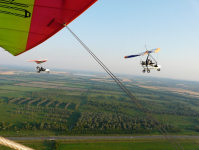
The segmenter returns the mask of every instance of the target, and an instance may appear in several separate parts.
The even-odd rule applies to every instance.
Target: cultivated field
[[[18,142],[29,147],[33,148],[37,150],[52,150],[56,142],[57,143],[58,143],[57,149],[62,150],[70,149],[71,150],[94,150],[92,149],[99,150],[121,150],[123,149],[128,150],[132,150],[132,148],[136,150],[173,150],[175,149],[167,140],[163,139],[136,139],[130,140],[132,139],[124,140],[90,140],[84,139],[86,140],[66,140],[52,141],[46,140],[26,141],[16,141]],[[197,139],[191,139],[193,140],[187,139],[177,139],[177,141],[181,144],[184,149],[189,150],[198,150],[198,146],[199,144]],[[11,150],[11,149],[0,145],[0,149],[7,150]]]

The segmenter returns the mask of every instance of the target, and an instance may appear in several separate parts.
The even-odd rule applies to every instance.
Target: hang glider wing
[[[146,55],[148,52],[149,51],[144,52],[139,54],[126,56],[123,58],[130,58],[140,56]]]
[[[38,64],[43,63],[47,61],[47,59],[42,59],[44,60],[27,60],[27,62],[36,62]]]
[[[157,49],[153,49],[149,51],[147,50],[148,51],[135,55],[131,55],[123,57],[125,58],[130,58],[134,57],[141,56],[151,53],[158,53],[160,50],[160,48],[155,48]]]
[[[149,53],[158,53],[160,50],[160,48],[155,48],[157,49],[153,49],[149,51],[147,52]]]
[[[10,53],[15,56],[27,51],[43,42],[55,34],[63,28],[63,22],[67,25],[79,16],[92,5],[98,0],[0,0],[0,47],[1,47]]]

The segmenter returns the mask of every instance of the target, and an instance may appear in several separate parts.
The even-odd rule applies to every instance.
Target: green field
[[[161,139],[162,140],[150,139],[145,139],[139,140],[135,139],[137,140],[105,140],[99,141],[93,140],[85,141],[87,140],[77,142],[73,141],[65,142],[61,143],[60,149],[62,150],[66,149],[75,150],[80,150],[78,149],[85,150],[94,150],[92,149],[101,150],[119,150],[123,149],[128,150],[136,149],[137,150],[155,150],[153,149],[160,150],[170,150],[175,149],[168,141]],[[184,139],[182,140],[178,140],[184,149],[189,150],[197,150],[199,145],[198,141],[196,140],[188,140]]]
[[[39,88],[27,87],[17,86],[7,85],[5,86],[1,86],[0,89],[2,90],[6,90],[19,91],[23,91],[21,92],[25,91],[23,92],[32,91],[39,91],[44,89]]]
[[[58,141],[60,144],[59,150],[64,150],[68,149],[73,150],[94,150],[92,149],[99,150],[122,150],[120,149],[131,150],[133,149],[138,150],[175,150],[175,149],[167,140],[163,139],[135,139],[131,140],[130,139],[126,140],[62,140]],[[16,141],[18,142],[29,147],[33,148],[37,150],[52,150],[52,148],[54,141],[43,141],[39,140],[41,141]],[[187,150],[198,150],[199,143],[197,139],[191,139],[193,140],[187,139],[177,139],[177,140],[182,147]],[[12,150],[11,149],[0,145],[0,149],[8,150]]]

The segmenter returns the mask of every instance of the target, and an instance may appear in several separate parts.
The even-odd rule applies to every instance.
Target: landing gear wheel
[[[150,71],[151,70],[147,69],[147,72],[150,73]]]
[[[145,73],[146,70],[145,69],[141,72]]]
[[[160,71],[160,69],[157,69],[157,71]]]
[[[40,73],[40,71],[37,71],[37,73]]]

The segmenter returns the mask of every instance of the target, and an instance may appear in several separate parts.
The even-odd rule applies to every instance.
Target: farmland
[[[94,76],[84,76],[66,72],[56,72],[53,74],[39,74],[22,71],[18,72],[16,71],[11,74],[0,74],[0,112],[2,114],[0,125],[0,135],[5,136],[36,136],[65,135],[122,135],[126,134],[143,135],[145,134],[156,135],[160,134],[155,124],[148,119],[114,82],[108,76],[98,74]],[[199,87],[196,82],[165,79],[148,78],[132,76],[123,76],[118,77],[129,90],[140,102],[144,106],[154,115],[164,127],[168,131],[172,134],[185,135],[199,135],[199,100],[198,96],[199,92]]]
[[[94,149],[99,150],[103,149],[106,150],[119,150],[123,149],[127,150],[131,150],[132,148],[138,150],[147,150],[151,149],[166,150],[170,150],[174,149],[170,143],[167,140],[163,139],[129,139],[121,140],[123,139],[117,140],[92,140],[85,139],[81,140],[59,140],[55,142],[59,142],[59,149],[62,150],[68,149],[73,150],[80,150],[78,149],[85,150],[92,150]],[[55,141],[44,140],[37,140],[35,141],[16,141],[18,142],[29,147],[33,148],[37,150],[52,150]],[[189,150],[198,150],[198,140],[196,139],[177,139],[184,149]],[[8,150],[12,150],[11,149],[0,145],[0,149]]]

